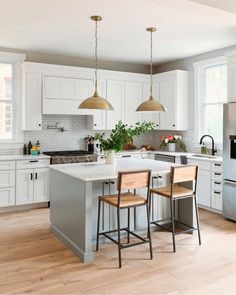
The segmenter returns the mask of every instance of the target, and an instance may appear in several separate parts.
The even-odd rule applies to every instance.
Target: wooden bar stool
[[[151,170],[143,170],[145,171],[123,172],[118,173],[117,189],[118,193],[117,194],[101,196],[98,197],[98,210],[97,233],[97,238],[96,251],[98,251],[99,245],[99,236],[102,235],[117,244],[118,248],[119,264],[119,268],[121,268],[121,250],[128,247],[149,243],[150,253],[150,257],[152,260],[152,249],[150,229],[150,216],[149,212],[150,198],[150,186]],[[146,206],[147,216],[147,238],[144,238],[130,230],[130,208],[135,208],[139,206]],[[100,217],[101,201],[117,208],[117,229],[113,230],[106,231],[100,232]],[[122,209],[127,209],[128,213],[127,218],[127,227],[123,228],[120,227],[120,210],[124,210]],[[147,188],[147,194],[146,198],[142,196],[136,194],[136,190],[141,188]],[[121,231],[127,232],[127,244],[121,244]],[[142,241],[130,244],[130,234]],[[110,236],[109,234],[117,232],[118,239],[117,240]],[[131,193],[130,190],[134,190],[134,193]],[[125,190],[127,192],[122,192]]]
[[[173,252],[177,251],[176,250],[175,235],[188,232],[192,232],[196,230],[198,231],[198,235],[199,245],[201,245],[201,240],[199,222],[199,217],[197,203],[196,189],[197,185],[197,181],[198,167],[196,166],[184,165],[186,166],[181,166],[171,167],[170,180],[170,186],[158,188],[153,188],[150,190],[150,194],[156,194],[163,197],[169,198],[170,202],[171,222],[171,229],[166,226],[164,222],[168,220],[164,220],[152,221],[151,223],[156,225],[171,232],[172,232],[173,246]],[[194,198],[195,206],[196,218],[197,226],[195,227],[186,224],[175,219],[174,209],[175,207],[175,200],[185,199],[183,198]],[[175,232],[175,223],[185,226],[187,229],[179,232]],[[192,180],[192,189],[187,188],[179,185],[179,184],[184,182],[188,182]]]

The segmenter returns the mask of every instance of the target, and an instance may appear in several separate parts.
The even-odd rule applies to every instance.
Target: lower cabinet
[[[197,196],[198,204],[209,207],[211,206],[211,172],[206,170],[203,170],[199,169],[198,177],[197,190]]]
[[[3,207],[15,205],[15,187],[3,187],[5,188],[0,188],[0,207]]]
[[[16,173],[16,205],[25,204],[29,204],[48,201],[49,199],[49,184],[48,180],[49,168],[38,168],[34,169],[25,169],[17,170]]]

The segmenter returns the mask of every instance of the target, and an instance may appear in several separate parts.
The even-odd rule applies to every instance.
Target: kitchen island
[[[169,180],[170,166],[175,164],[146,159],[119,159],[116,165],[108,165],[100,162],[74,164],[54,165],[50,165],[50,213],[51,229],[61,241],[85,262],[93,262],[93,247],[96,237],[96,231],[98,195],[116,193],[116,182],[118,171],[134,171],[148,169],[152,171],[153,180],[151,184],[158,187],[167,185]],[[193,205],[191,200],[186,199],[179,202],[176,209],[177,215],[180,221],[193,225]],[[165,198],[155,197],[152,208],[151,215],[155,220],[169,217],[169,202]],[[101,228],[105,230],[116,228],[116,216],[114,208],[105,204],[102,210]],[[146,221],[145,208],[140,207],[131,213],[131,228],[138,231],[146,230]],[[121,227],[126,225],[126,210],[122,210],[121,221]],[[142,194],[142,189],[136,192]]]

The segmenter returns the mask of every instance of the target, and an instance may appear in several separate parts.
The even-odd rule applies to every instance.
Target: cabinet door
[[[49,168],[37,168],[39,169],[34,169],[34,203],[49,201]]]
[[[33,169],[27,169],[23,170],[17,170],[16,173],[16,205],[24,204],[28,204],[33,203]]]
[[[176,126],[175,119],[176,121],[175,111],[176,105],[175,101],[176,95],[176,81],[172,79],[173,80],[160,81],[159,83],[160,91],[159,89],[160,98],[160,102],[167,108],[167,112],[161,112],[160,115],[160,129],[163,130],[175,130],[175,124]]]
[[[41,130],[42,128],[42,90],[41,92],[42,79],[40,74],[30,73],[26,73],[24,78],[22,102],[22,126],[23,130],[32,131],[36,130]]]
[[[141,120],[141,116],[142,116],[140,113],[136,112],[136,109],[142,101],[142,83],[138,82],[125,82],[125,90],[124,109],[124,122],[129,125],[134,125]]]
[[[91,110],[93,117],[92,124],[90,121],[89,128],[89,129],[98,130],[106,130],[107,120],[106,122],[107,116],[107,111],[99,110]],[[100,96],[106,99],[106,80],[100,79],[98,81],[98,92]],[[91,118],[88,118],[88,120],[91,120]]]
[[[8,187],[6,188],[0,188],[0,207],[10,206],[15,205],[15,188],[13,187]]]
[[[123,111],[123,107],[124,93],[125,85],[124,81],[114,80],[107,80],[107,95],[106,99],[111,103],[114,109],[114,111],[107,111],[107,129],[110,130],[114,128],[116,124],[119,120],[123,120],[123,115],[122,117]]]
[[[211,206],[211,173],[210,171],[204,170],[199,169],[198,173],[197,192],[197,200],[199,205],[201,205],[209,207]]]
[[[150,121],[154,123],[155,125],[155,130],[159,130],[160,128],[160,113],[156,112],[144,112],[146,113],[142,113],[142,121]],[[150,83],[143,83],[143,101],[145,101],[149,99],[150,95]],[[159,100],[159,84],[157,83],[153,83],[153,95],[156,100]]]
[[[6,171],[0,171],[0,187],[8,187],[15,186],[15,171],[13,170],[8,170]]]

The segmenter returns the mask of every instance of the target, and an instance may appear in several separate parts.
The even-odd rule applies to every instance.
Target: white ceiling
[[[104,60],[138,63],[147,63],[149,59],[149,41],[150,35],[144,29],[149,26],[155,26],[159,29],[154,35],[154,63],[161,63],[236,44],[236,19],[235,14],[186,0],[81,0],[0,0],[0,9],[1,13],[0,24],[0,47],[23,49],[37,52],[76,56],[83,58],[93,58],[94,23],[88,18],[95,13],[103,16],[103,20],[99,25],[99,57]]]
[[[236,13],[236,1],[234,0],[189,0],[191,1],[199,3],[210,6],[215,8],[220,9],[231,12]]]

